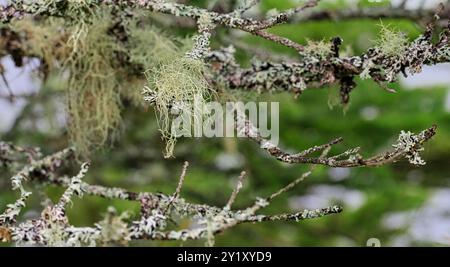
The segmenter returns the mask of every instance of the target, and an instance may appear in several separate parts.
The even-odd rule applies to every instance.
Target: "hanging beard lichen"
[[[57,72],[67,92],[68,133],[71,142],[76,148],[79,157],[88,157],[93,150],[100,148],[114,140],[121,127],[121,110],[123,98],[130,100],[133,105],[138,106],[143,104],[141,90],[146,80],[143,74],[139,75],[131,75],[127,67],[120,64],[117,58],[117,52],[123,53],[130,58],[139,51],[141,58],[154,58],[158,57],[152,50],[147,48],[139,34],[148,31],[147,35],[156,31],[152,28],[141,29],[137,27],[131,27],[135,20],[130,19],[130,38],[129,43],[140,43],[138,47],[129,47],[117,41],[116,37],[111,35],[110,31],[112,23],[111,10],[96,8],[87,12],[82,12],[78,9],[72,7],[73,16],[79,19],[75,20],[67,20],[56,18],[44,18],[36,20],[29,18],[13,21],[10,26],[12,30],[23,34],[25,48],[42,61],[41,69],[46,73],[51,72]]]
[[[130,41],[125,44],[125,50],[131,63],[138,66],[141,66],[143,70],[148,70],[169,62],[174,60],[175,58],[180,57],[192,46],[192,41],[187,38],[168,37],[164,32],[154,26],[151,25],[151,21],[146,21],[145,26],[143,24],[141,20],[133,19],[130,21],[126,21],[126,27],[127,35]],[[124,95],[126,96],[137,105],[143,103],[142,94],[142,88],[146,85],[147,81],[143,75],[138,77],[127,77],[125,83],[129,85],[122,90]]]
[[[26,32],[24,42],[46,67],[48,72],[57,72],[64,82],[67,92],[68,134],[79,156],[87,157],[96,149],[103,147],[116,138],[121,127],[121,110],[124,98],[130,100],[134,106],[142,105],[142,89],[145,85],[156,94],[155,106],[159,127],[167,146],[164,153],[166,157],[172,156],[176,138],[171,133],[171,121],[174,117],[175,108],[202,108],[193,106],[195,96],[200,97],[202,101],[211,97],[212,93],[204,76],[206,66],[202,61],[186,58],[186,52],[192,49],[193,41],[188,38],[170,37],[153,26],[148,17],[142,16],[137,18],[124,17],[122,21],[127,38],[127,42],[120,42],[111,32],[111,28],[116,22],[117,16],[111,14],[112,9],[95,6],[86,7],[84,1],[70,1],[66,10],[65,18],[47,18],[35,19],[27,18],[15,21],[11,25],[18,32]],[[118,53],[122,53],[128,62],[135,66],[141,66],[142,70],[146,70],[145,75],[135,75],[141,70],[131,70],[118,59]]]
[[[67,57],[67,50],[65,44],[67,40],[67,36],[60,31],[60,20],[58,19],[50,18],[41,22],[37,25],[31,18],[23,18],[25,19],[13,21],[9,26],[14,32],[21,33],[26,40],[23,49],[40,58],[43,63],[45,64],[49,71],[52,70],[59,65],[58,62],[61,58]]]
[[[169,62],[184,55],[192,46],[192,40],[188,38],[184,38],[170,37],[165,33],[153,26],[148,27],[144,27],[137,21],[132,21],[127,24],[128,36],[132,41],[128,42],[127,48],[131,62],[141,65],[146,69],[150,69]]]
[[[152,30],[135,27],[131,27],[130,35],[133,40],[133,46],[130,50],[130,60],[135,63],[143,65],[147,70],[145,74],[147,78],[147,85],[144,90],[147,100],[153,104],[157,113],[157,119],[162,137],[166,144],[164,157],[172,157],[177,138],[171,131],[171,120],[183,111],[190,110],[192,114],[201,114],[201,112],[193,112],[193,109],[202,109],[193,105],[198,102],[202,103],[207,99],[212,98],[212,93],[204,76],[206,70],[204,62],[186,57],[186,52],[192,48],[193,43],[191,39],[170,38],[162,32],[155,29]],[[200,121],[191,117],[191,122]],[[149,57],[147,53],[154,55]],[[196,96],[197,102],[193,101]]]
[[[171,123],[173,118],[187,110],[191,111],[190,121],[196,123],[202,120],[194,116],[202,116],[202,110],[205,99],[209,99],[212,95],[207,82],[204,77],[205,66],[202,61],[184,57],[180,57],[170,62],[149,70],[146,73],[148,84],[144,89],[144,93],[150,96],[157,112],[157,116],[160,129],[162,136],[166,143],[166,147],[164,153],[165,157],[171,157],[178,137],[172,131],[172,127]]]
[[[109,8],[102,10],[97,8],[84,12],[77,7],[83,3],[73,2],[74,8],[68,8],[68,12],[74,12],[71,17],[77,17],[77,20],[69,20],[50,18],[35,20],[29,18],[15,21],[10,26],[15,31],[25,33],[25,43],[35,55],[41,59],[42,64],[51,70],[59,72],[62,81],[67,89],[68,134],[79,156],[86,157],[95,149],[102,147],[116,136],[121,123],[121,95],[131,96],[133,90],[128,86],[119,84],[128,81],[118,76],[125,74],[115,60],[115,53],[122,48],[115,38],[108,34],[112,22]],[[139,87],[136,86],[134,95],[139,95]],[[141,86],[146,79],[142,78]]]
[[[88,155],[91,149],[104,146],[110,138],[115,136],[121,122],[121,112],[120,87],[117,78],[117,72],[112,61],[117,47],[115,40],[106,34],[110,24],[110,20],[94,15],[89,21],[82,21],[73,27],[72,33],[68,41],[71,54],[65,64],[65,69],[71,74],[68,82],[67,105],[70,118],[69,125],[69,132],[71,140],[75,143],[78,151],[83,155]]]
[[[68,132],[71,142],[75,147],[79,156],[86,157],[94,150],[102,147],[116,137],[121,124],[121,96],[128,98],[133,98],[133,89],[129,85],[121,84],[127,82],[125,70],[118,65],[115,53],[122,48],[114,37],[108,34],[112,21],[109,9],[101,10],[97,8],[84,12],[72,7],[70,10],[81,16],[76,20],[69,20],[49,18],[39,20],[27,19],[14,21],[11,27],[19,32],[26,32],[25,43],[50,71],[58,72],[67,90]],[[140,88],[136,87],[134,91],[134,95],[140,95]],[[145,81],[144,76],[141,83]]]

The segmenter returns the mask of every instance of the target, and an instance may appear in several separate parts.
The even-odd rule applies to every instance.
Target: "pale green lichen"
[[[85,1],[70,1],[66,13],[75,16],[78,20],[48,18],[43,20],[37,20],[27,19],[14,21],[11,25],[12,29],[25,34],[25,44],[33,54],[42,59],[48,72],[59,72],[61,77],[67,77],[64,81],[67,92],[67,108],[69,116],[68,133],[72,142],[77,148],[77,154],[87,157],[93,149],[104,146],[110,138],[116,136],[121,123],[121,87],[119,81],[119,69],[114,66],[115,51],[119,50],[119,46],[113,36],[107,34],[110,27],[112,18],[108,9],[104,10],[94,7],[85,10],[86,5]]]
[[[21,33],[26,40],[24,49],[28,51],[33,55],[40,58],[47,64],[49,69],[53,69],[58,60],[66,56],[67,52],[65,45],[66,41],[65,35],[60,33],[60,26],[62,21],[59,19],[50,18],[39,23],[39,25],[31,18],[25,18],[21,20],[15,20],[8,25],[13,31]]]
[[[128,52],[131,62],[142,65],[146,70],[157,66],[161,64],[165,64],[172,61],[178,57],[182,56],[192,45],[192,40],[185,38],[180,38],[168,35],[161,30],[153,26],[147,26],[145,27],[141,25],[136,21],[132,21],[127,24],[127,33],[130,39],[126,48]]]
[[[381,23],[380,26],[380,32],[378,38],[376,42],[376,46],[381,52],[383,54],[390,57],[403,55],[406,50],[408,46],[408,40],[407,36],[403,33]]]
[[[185,55],[193,48],[196,39],[180,38],[171,37],[157,29],[153,27],[148,27],[144,28],[137,24],[129,26],[129,36],[133,40],[128,48],[131,62],[142,65],[146,70],[145,74],[147,79],[146,85],[144,86],[144,100],[151,103],[156,109],[158,122],[161,134],[166,143],[166,147],[164,153],[165,157],[171,157],[177,140],[175,136],[171,133],[171,121],[174,115],[183,109],[193,107],[194,97],[198,95],[202,100],[210,98],[211,94],[204,76],[206,65],[199,59],[191,58]]]
[[[71,73],[68,83],[68,92],[67,99],[70,118],[69,123],[69,132],[71,139],[77,146],[77,150],[83,155],[88,155],[92,148],[105,146],[109,138],[114,137],[121,123],[121,109],[120,90],[117,72],[112,61],[117,47],[116,41],[106,33],[111,24],[106,14],[99,14],[73,27],[68,43],[71,54],[65,62],[65,69]]]
[[[146,68],[145,76],[147,81],[144,87],[144,99],[155,107],[159,126],[162,137],[166,143],[166,147],[164,153],[165,157],[171,157],[177,140],[175,136],[171,133],[171,122],[172,118],[185,108],[191,108],[194,101],[195,96],[199,97],[203,100],[212,96],[204,76],[206,66],[201,60],[193,59],[185,56],[188,50],[192,49],[193,43],[192,39],[171,37],[155,28],[143,28],[136,25],[129,27],[129,35],[133,40],[129,49],[130,60],[135,63],[139,64]]]
[[[327,57],[331,55],[332,53],[332,43],[324,40],[318,41],[307,40],[307,44],[304,51],[306,54],[316,56],[322,59]]]
[[[165,157],[171,157],[177,140],[171,131],[171,123],[173,116],[179,115],[180,112],[187,109],[192,110],[192,115],[199,114],[203,114],[193,110],[201,108],[193,105],[199,102],[194,101],[195,97],[199,97],[200,104],[206,99],[210,98],[212,94],[204,75],[205,65],[202,61],[185,57],[181,57],[170,62],[148,70],[146,73],[148,84],[144,89],[147,101],[152,102],[158,114],[158,121],[161,133],[163,138],[166,142]]]
[[[12,30],[23,33],[25,49],[41,59],[48,73],[59,73],[61,77],[65,77],[64,85],[67,89],[68,133],[71,141],[77,149],[78,156],[88,157],[95,149],[103,147],[117,137],[122,123],[121,112],[123,99],[129,99],[136,107],[143,104],[141,90],[146,81],[144,76],[131,75],[126,66],[118,65],[116,60],[117,53],[121,53],[133,63],[141,64],[145,70],[172,60],[174,56],[183,54],[187,49],[187,41],[181,39],[176,42],[172,41],[154,27],[138,27],[135,18],[125,21],[130,46],[120,43],[110,32],[113,21],[110,8],[102,9],[90,4],[88,10],[86,1],[71,1],[65,11],[70,19],[48,18],[41,20],[35,20],[28,18],[12,21],[11,26]]]

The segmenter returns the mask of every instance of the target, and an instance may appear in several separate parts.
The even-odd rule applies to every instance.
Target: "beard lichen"
[[[23,49],[31,52],[29,53],[41,59],[48,69],[51,70],[58,66],[58,61],[66,56],[66,35],[62,33],[60,26],[60,20],[52,18],[39,22],[39,25],[30,18],[25,18],[21,20],[14,20],[9,26],[12,31],[22,34],[22,38],[26,39]]]
[[[381,23],[380,26],[380,31],[379,36],[376,42],[376,47],[386,56],[391,57],[402,56],[405,52],[408,46],[408,40],[407,36],[403,33],[389,27]]]
[[[121,123],[121,110],[120,89],[117,72],[113,60],[118,46],[113,38],[106,34],[110,26],[109,21],[102,16],[94,16],[87,21],[83,21],[73,27],[68,43],[70,54],[64,65],[64,69],[70,72],[67,93],[67,105],[70,118],[68,127],[70,138],[82,155],[88,155],[92,148],[103,147],[109,140],[113,140],[117,133]]]
[[[87,157],[93,149],[103,147],[109,140],[113,140],[120,127],[121,119],[121,89],[129,87],[120,86],[118,75],[119,69],[114,62],[115,52],[120,48],[113,36],[108,35],[108,31],[111,26],[111,20],[110,13],[106,10],[95,9],[84,12],[77,8],[84,8],[84,1],[71,1],[67,10],[81,16],[76,20],[69,20],[54,18],[50,18],[35,20],[29,18],[15,21],[10,26],[15,31],[25,33],[24,37],[26,49],[30,49],[35,56],[41,59],[45,72],[58,72],[67,90],[68,134],[72,143],[77,149],[78,156]]]
[[[188,109],[192,111],[191,121],[199,121],[194,118],[195,114],[201,114],[201,112],[194,112],[193,109],[199,109],[203,108],[194,106],[195,103],[202,103],[213,95],[209,88],[208,83],[205,78],[206,67],[203,61],[187,57],[186,54],[193,46],[193,40],[186,38],[179,38],[171,37],[157,29],[153,27],[149,28],[144,28],[137,26],[139,24],[132,24],[129,28],[129,36],[134,40],[129,45],[129,54],[131,62],[141,65],[145,68],[146,83],[144,87],[144,99],[153,105],[157,114],[157,120],[162,137],[166,144],[164,152],[165,157],[172,157],[177,138],[172,132],[171,125],[172,119],[184,110]],[[198,102],[193,101],[197,97]]]
[[[26,18],[14,21],[10,24],[11,30],[22,33],[24,48],[33,55],[41,59],[44,78],[50,72],[58,74],[67,91],[66,98],[68,118],[68,133],[71,142],[77,149],[78,156],[87,157],[96,149],[101,148],[115,139],[120,131],[121,127],[121,112],[124,99],[130,100],[131,104],[135,106],[143,105],[141,90],[146,82],[144,74],[140,75],[131,74],[127,67],[120,65],[117,60],[117,53],[123,53],[131,62],[141,64],[146,69],[161,63],[161,58],[173,57],[180,46],[172,42],[168,42],[165,37],[160,36],[160,32],[153,27],[136,27],[137,22],[133,19],[127,22],[129,38],[127,44],[118,42],[115,36],[110,35],[110,29],[114,24],[110,9],[103,10],[95,8],[83,12],[84,1],[70,1],[71,7],[66,9],[70,14],[69,18],[78,16],[77,20],[70,20],[58,18],[46,18],[38,19]]]
[[[144,89],[147,100],[153,103],[158,114],[157,115],[158,122],[163,139],[166,143],[166,147],[164,153],[164,157],[171,157],[178,137],[172,133],[171,123],[172,119],[183,111],[187,110],[191,111],[190,121],[196,123],[202,120],[194,117],[198,116],[202,116],[202,110],[204,101],[213,95],[204,76],[205,66],[204,62],[186,57],[180,57],[171,61],[148,70],[146,73],[148,84]]]
[[[125,42],[119,41],[110,29],[117,23],[117,16],[112,15],[112,9],[93,6],[82,0],[68,2],[64,9],[64,18],[51,18],[45,17],[37,19],[27,18],[15,21],[10,25],[18,32],[25,32],[24,43],[41,61],[46,68],[45,73],[51,72],[60,74],[67,91],[68,135],[78,154],[82,158],[88,157],[94,151],[105,146],[118,137],[122,123],[121,113],[124,99],[130,100],[132,105],[138,106],[143,104],[142,89],[146,85],[156,96],[155,106],[159,127],[163,138],[167,144],[164,154],[167,158],[172,156],[176,138],[171,133],[170,125],[176,108],[180,110],[187,107],[193,107],[194,97],[200,97],[202,102],[213,96],[204,75],[206,71],[205,63],[200,60],[190,58],[185,55],[193,46],[193,40],[186,38],[177,38],[169,36],[149,23],[148,18],[139,18],[123,17],[121,22],[127,38]],[[119,55],[128,62],[142,69],[129,70],[126,64],[120,60]],[[141,71],[141,76],[135,75]],[[47,3],[54,4],[52,0]]]
[[[180,38],[172,36],[169,36],[164,32],[154,26],[145,27],[140,25],[139,21],[132,21],[127,24],[127,32],[129,37],[132,41],[127,43],[127,48],[131,62],[137,64],[141,65],[146,69],[157,67],[159,65],[168,63],[181,56],[191,48],[193,44],[189,38]]]

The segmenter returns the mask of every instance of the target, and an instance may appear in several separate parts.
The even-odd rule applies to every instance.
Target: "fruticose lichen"
[[[332,43],[328,41],[328,42],[324,40],[318,41],[307,40],[307,45],[305,46],[305,50],[304,52],[309,55],[313,55],[319,57],[319,59],[324,59],[332,54]]]
[[[202,109],[193,105],[202,103],[212,95],[207,82],[204,76],[205,65],[202,61],[185,57],[180,57],[168,63],[149,70],[146,73],[148,84],[144,89],[145,99],[153,104],[158,114],[158,120],[161,133],[163,138],[166,142],[165,156],[169,157],[173,155],[173,151],[177,138],[171,131],[171,121],[174,116],[178,115],[184,110],[188,109],[192,111],[192,120],[195,114],[203,114],[200,112],[195,112],[194,109]],[[197,96],[200,102],[194,101]]]
[[[167,138],[165,105],[171,97],[187,99],[194,94],[205,89],[205,82],[199,74],[203,67],[200,61],[184,58],[185,53],[192,47],[192,40],[185,38],[171,38],[153,26],[145,26],[134,18],[122,18],[123,30],[128,42],[120,42],[112,32],[112,27],[116,24],[111,8],[101,9],[94,5],[87,10],[83,1],[73,1],[65,10],[68,19],[50,18],[39,20],[28,18],[13,21],[10,26],[12,30],[22,33],[26,50],[42,60],[42,67],[46,73],[56,72],[63,79],[67,94],[68,132],[71,141],[77,149],[78,156],[87,157],[97,148],[101,148],[115,140],[121,130],[123,99],[130,100],[133,105],[139,106],[144,103],[141,92],[147,80],[143,73],[146,69],[147,79],[163,79],[155,88],[161,96],[157,110],[160,114],[161,130]],[[141,76],[130,73],[126,66],[116,61],[119,55],[130,63],[142,67]],[[174,85],[173,75],[178,75],[184,79],[178,87]],[[175,90],[183,88],[187,90]]]
[[[408,159],[411,164],[416,165],[425,165],[426,163],[421,157],[419,153],[420,152],[424,150],[424,148],[419,145],[418,142],[418,138],[409,131],[408,132],[402,131],[401,132],[398,138],[398,143],[392,146],[400,150],[404,150],[406,153],[405,157]]]
[[[380,26],[380,32],[378,38],[376,42],[376,47],[385,55],[390,57],[397,56],[402,56],[408,47],[408,40],[407,36],[403,33],[389,27],[381,23]]]

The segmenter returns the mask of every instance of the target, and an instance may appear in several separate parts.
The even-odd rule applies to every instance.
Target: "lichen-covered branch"
[[[406,44],[406,39],[398,40],[400,43],[393,43],[394,39],[386,39],[377,46],[370,49],[362,56],[339,57],[339,47],[341,43],[340,39],[331,40],[328,50],[312,49],[310,54],[305,53],[301,56],[299,61],[289,62],[283,62],[253,61],[251,68],[241,68],[234,58],[234,47],[224,48],[211,52],[208,58],[213,67],[212,69],[217,81],[227,88],[244,90],[269,91],[288,91],[298,95],[308,88],[322,87],[326,85],[341,84],[341,97],[343,103],[348,103],[350,92],[358,86],[353,79],[358,76],[364,79],[372,79],[385,88],[387,83],[396,82],[398,74],[406,75],[419,73],[424,65],[433,65],[450,61],[450,29],[448,28],[440,32],[440,38],[435,43],[432,38],[435,24],[430,24],[424,33],[411,43]],[[387,32],[388,37],[393,37],[391,32]]]
[[[291,9],[279,15],[260,21],[249,18],[243,18],[234,12],[223,14],[192,6],[157,0],[93,0],[75,3],[68,0],[50,0],[44,4],[40,2],[34,2],[30,4],[26,4],[22,1],[18,1],[0,10],[0,22],[8,22],[13,18],[20,19],[25,14],[64,17],[67,11],[74,7],[83,9],[99,5],[112,5],[116,7],[144,9],[154,12],[173,15],[179,17],[186,17],[194,19],[198,22],[206,17],[210,18],[211,24],[222,25],[231,28],[239,29],[270,40],[282,43],[300,51],[302,50],[302,46],[286,38],[279,36],[275,36],[262,30],[284,22],[291,16],[316,5],[317,0],[310,0],[303,6],[299,8]],[[204,30],[202,35],[206,34]]]
[[[424,65],[433,65],[450,61],[449,27],[439,32],[440,38],[436,41],[432,39],[437,20],[442,19],[439,15],[445,17],[448,12],[443,5],[438,10],[433,21],[429,23],[424,33],[411,43],[399,33],[387,30],[383,31],[379,42],[362,55],[356,56],[340,57],[339,48],[343,41],[339,38],[333,38],[328,45],[315,46],[311,44],[306,47],[293,41],[266,31],[264,29],[284,22],[295,14],[300,13],[315,6],[317,1],[308,1],[302,6],[288,10],[268,19],[258,20],[250,18],[243,18],[237,13],[230,13],[222,14],[195,7],[161,1],[134,1],[106,0],[104,1],[87,1],[83,3],[88,6],[107,5],[115,4],[115,7],[128,7],[138,9],[147,9],[151,11],[192,18],[197,22],[199,32],[195,39],[194,48],[186,55],[194,59],[202,59],[211,65],[211,71],[215,81],[221,84],[224,88],[263,91],[288,91],[298,95],[308,88],[313,88],[333,84],[339,84],[342,102],[349,103],[350,94],[357,86],[354,78],[358,76],[364,79],[372,79],[388,90],[387,83],[396,81],[398,74],[405,75],[419,73]],[[209,41],[212,35],[212,30],[218,25],[240,29],[262,37],[285,46],[293,48],[300,53],[298,60],[283,62],[254,61],[250,68],[241,68],[234,57],[234,50],[231,46],[210,52]],[[38,2],[25,6],[19,1],[9,8],[5,8],[4,13],[10,14],[13,7],[26,13],[40,15],[74,14],[65,9],[81,9],[85,6],[75,6],[66,1],[60,0],[55,2],[66,4],[53,4],[43,5]],[[13,52],[20,49],[17,45],[18,37],[11,32],[5,40],[13,39],[7,43],[14,42],[15,50],[10,53],[26,55],[25,51]],[[137,66],[130,69],[141,71],[142,67]]]
[[[325,150],[338,143],[342,142],[342,138],[335,139],[326,144],[312,147],[295,154],[288,153],[261,136],[258,129],[245,116],[242,112],[236,111],[236,128],[239,133],[243,134],[251,140],[256,142],[262,148],[279,161],[292,164],[313,164],[324,165],[332,167],[354,167],[379,166],[397,161],[403,158],[407,158],[412,165],[424,165],[425,163],[420,157],[419,152],[423,150],[422,145],[436,134],[436,126],[433,126],[417,134],[402,131],[399,136],[397,143],[392,145],[393,149],[381,154],[369,158],[365,158],[359,154],[359,148],[350,149],[338,155],[327,157],[315,157],[309,156],[315,152]]]
[[[17,161],[25,155],[29,162],[40,157],[41,153],[39,149],[35,148],[31,148],[23,147],[12,144],[8,142],[4,142],[0,141],[0,164],[4,166],[6,166],[10,163]]]
[[[204,72],[214,77],[207,79],[212,88],[220,84],[223,88],[265,91],[290,91],[297,95],[310,88],[338,83],[341,87],[340,91],[341,99],[344,104],[349,102],[350,94],[357,86],[354,80],[356,76],[373,79],[388,90],[386,83],[394,82],[399,74],[414,74],[420,72],[423,66],[450,61],[450,27],[440,32],[440,38],[436,41],[432,39],[436,26],[438,15],[429,23],[424,33],[411,43],[399,33],[383,28],[382,36],[376,45],[361,56],[341,57],[339,49],[343,41],[339,38],[333,38],[329,44],[312,44],[306,49],[302,46],[262,30],[285,22],[296,14],[316,5],[318,1],[308,1],[302,6],[281,13],[263,20],[243,18],[239,12],[222,14],[195,7],[161,1],[87,1],[77,6],[70,2],[62,1],[57,3],[64,3],[68,5],[55,5],[56,1],[49,1],[47,6],[37,3],[23,6],[19,1],[13,6],[17,8],[22,7],[23,12],[32,14],[56,16],[68,13],[68,9],[81,9],[95,5],[106,5],[115,4],[119,7],[128,7],[142,9],[195,19],[198,25],[198,34],[195,38],[193,48],[185,54],[189,59],[202,60],[212,67]],[[245,30],[290,47],[294,47],[300,52],[298,61],[277,63],[255,61],[250,68],[241,68],[234,58],[234,51],[232,47],[211,51],[209,46],[212,30],[218,25]],[[285,153],[279,148],[262,141],[256,130],[241,123],[237,130],[245,132],[247,137],[256,141],[273,156],[285,162],[347,167],[368,166],[376,166],[388,163],[405,156],[414,164],[422,164],[415,154],[408,155],[406,150],[399,147],[387,154],[365,159],[358,154],[358,149],[351,149],[341,154],[326,158],[309,157],[312,153],[322,150],[340,141],[335,140],[329,144],[313,147],[294,155]],[[148,88],[145,98],[152,104],[159,103],[158,107],[177,104],[161,100],[157,102],[154,88]],[[434,135],[434,126],[418,135],[417,147]],[[436,14],[440,14],[444,8],[442,5]],[[154,85],[162,85],[156,79]],[[170,142],[169,153],[174,146]],[[171,83],[170,92],[174,91]],[[255,4],[251,2],[243,6]],[[174,96],[170,95],[171,101]]]
[[[90,0],[82,1],[56,0],[36,1],[28,4],[22,0],[18,0],[4,7],[0,11],[0,18],[2,22],[6,22],[14,18],[21,18],[24,14],[51,16],[65,16],[68,9],[75,7],[89,8],[96,5],[112,5],[124,8],[135,8],[160,13],[168,14],[180,17],[187,17],[197,20],[206,15],[210,16],[213,23],[232,28],[241,29],[247,31],[252,31],[271,27],[277,24],[285,22],[287,19],[309,7],[315,6],[318,0],[309,0],[304,6],[286,11],[280,14],[262,21],[249,18],[244,18],[232,12],[223,14],[192,6],[185,5],[162,0]]]
[[[300,14],[307,9],[310,8],[317,6],[317,5],[320,0],[307,0],[306,3],[298,7],[292,8],[270,17],[264,20],[262,20],[256,28],[258,30],[270,28],[276,25],[282,24],[285,23],[295,15]]]
[[[405,8],[405,5],[392,6],[391,4],[386,6],[376,7],[349,7],[337,9],[308,10],[300,14],[289,19],[287,23],[297,23],[327,20],[336,21],[362,19],[372,19],[376,20],[383,19],[405,19],[417,22],[427,20],[435,14],[435,9],[431,8],[424,8],[423,6],[416,9],[409,9]],[[445,9],[440,18],[441,22],[450,19],[450,6],[447,4]]]
[[[146,239],[157,240],[173,240],[206,239],[211,243],[213,236],[239,224],[269,221],[298,221],[316,218],[342,212],[342,207],[334,206],[313,210],[304,210],[299,212],[273,215],[263,215],[255,214],[258,210],[267,206],[272,199],[292,188],[293,183],[266,198],[258,198],[254,204],[246,209],[232,210],[231,206],[241,189],[245,173],[243,172],[239,178],[236,188],[231,194],[230,201],[222,208],[201,204],[192,204],[179,197],[187,169],[187,162],[183,168],[175,194],[170,196],[161,193],[137,192],[131,192],[118,188],[109,188],[97,185],[91,185],[81,181],[86,175],[89,167],[88,163],[83,164],[78,174],[72,177],[51,175],[48,173],[53,170],[56,159],[64,163],[73,149],[67,149],[44,158],[24,167],[18,175],[27,175],[29,182],[36,182],[44,185],[63,186],[67,188],[57,203],[46,207],[43,211],[39,219],[16,223],[16,219],[21,208],[25,207],[27,198],[30,192],[23,192],[27,196],[22,196],[16,203],[9,205],[5,213],[0,216],[0,239],[4,242],[13,242],[17,245],[68,246],[95,246],[117,244],[126,245],[129,241]],[[139,218],[133,219],[127,214],[118,215],[114,208],[109,209],[105,219],[91,227],[76,227],[71,225],[66,215],[66,207],[75,195],[82,198],[83,194],[127,201],[134,201],[141,204],[141,213]],[[192,228],[171,230],[166,229],[173,220],[180,217],[189,218],[195,223],[196,227]],[[309,176],[312,172],[307,172],[296,180],[295,184]]]
[[[73,149],[69,148],[54,154],[35,161],[33,160],[30,164],[23,167],[23,169],[13,176],[11,178],[12,189],[20,191],[20,197],[15,203],[7,205],[7,209],[4,213],[0,215],[0,226],[8,225],[16,222],[16,219],[20,212],[23,207],[25,207],[25,202],[31,194],[31,192],[26,191],[22,183],[32,177],[48,177],[52,175],[56,168],[60,166],[64,160],[67,160],[71,155],[72,157]],[[18,149],[20,148],[10,145],[6,146],[11,147]],[[2,146],[5,148],[5,145]]]

